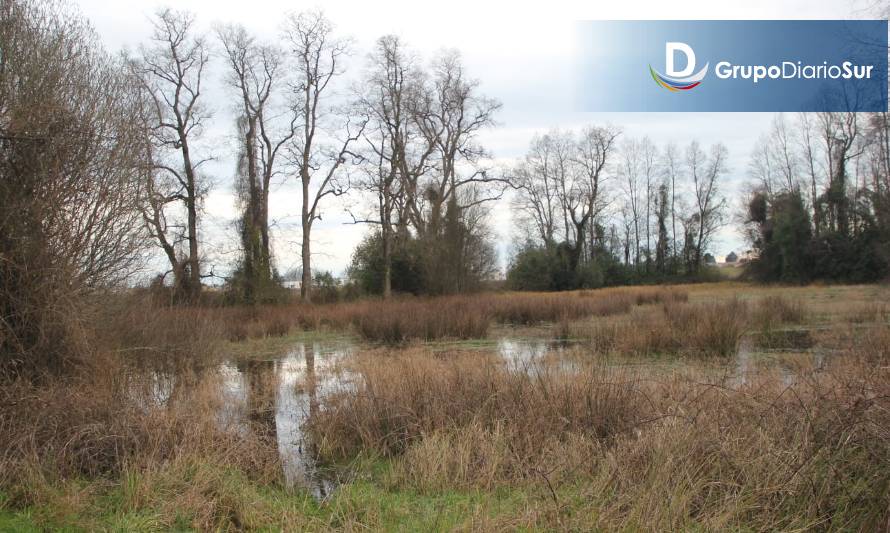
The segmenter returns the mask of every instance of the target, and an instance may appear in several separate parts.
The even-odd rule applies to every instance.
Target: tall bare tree
[[[613,158],[620,130],[610,126],[591,126],[584,129],[577,138],[569,132],[555,131],[533,138],[528,154],[513,172],[512,181],[517,193],[514,203],[525,215],[543,245],[551,249],[561,239],[569,251],[569,267],[573,270],[577,269],[596,220],[606,205],[602,187],[605,180],[607,166]]]
[[[404,46],[398,37],[389,35],[378,39],[374,51],[368,55],[366,71],[358,91],[359,108],[369,116],[369,123],[362,134],[367,155],[365,169],[366,179],[361,182],[361,187],[374,193],[376,204],[376,217],[356,221],[378,225],[380,229],[384,265],[383,280],[383,298],[389,298],[392,290],[392,257],[397,233],[405,234],[408,221],[406,210],[406,190],[430,170],[430,159],[434,146],[421,134],[413,119],[412,113],[423,88],[422,74],[415,58]]]
[[[861,133],[859,114],[850,112],[837,113],[833,112],[823,112],[818,115],[820,128],[828,163],[829,175],[828,187],[823,196],[823,202],[826,207],[827,223],[830,230],[847,236],[849,232],[849,202],[847,197],[848,177],[847,165],[850,160],[858,157],[863,151],[863,146],[858,143]]]
[[[579,199],[578,206],[569,213],[575,229],[575,248],[571,267],[576,269],[580,259],[582,243],[587,242],[586,237],[591,231],[591,227],[605,206],[602,191],[606,168],[614,157],[620,130],[611,126],[591,126],[584,129],[575,145],[573,161],[577,168],[576,180],[573,188]]]
[[[623,189],[628,209],[627,213],[633,228],[633,257],[635,266],[639,268],[641,260],[641,238],[640,227],[641,211],[644,207],[645,200],[642,196],[644,192],[644,175],[643,148],[641,142],[637,139],[628,139],[622,144],[619,172],[621,176]]]
[[[194,31],[194,18],[192,14],[165,9],[157,12],[153,20],[153,31],[150,44],[140,48],[140,57],[131,64],[144,89],[148,103],[145,107],[152,147],[152,171],[147,188],[147,198],[144,219],[151,233],[164,251],[174,277],[174,286],[185,298],[195,298],[200,291],[201,277],[198,230],[200,203],[207,190],[199,175],[199,168],[211,158],[194,155],[194,145],[210,115],[201,98],[203,77],[209,58],[204,36]],[[185,228],[180,224],[168,223],[168,208],[179,204],[185,211]]]
[[[773,196],[776,191],[776,180],[773,156],[774,151],[771,145],[771,138],[767,135],[761,135],[756,142],[749,161],[748,170],[748,174],[758,183],[758,187],[769,197]]]
[[[774,161],[775,159],[781,177],[783,190],[794,193],[799,192],[799,159],[795,149],[796,140],[794,131],[789,129],[784,115],[778,114],[773,120],[770,134],[771,142],[775,152]]]
[[[504,180],[495,176],[485,164],[488,153],[478,142],[478,133],[494,124],[494,116],[501,106],[499,102],[478,93],[479,81],[468,77],[459,54],[453,51],[442,54],[433,61],[430,84],[415,105],[413,118],[435,152],[436,173],[431,174],[421,190],[413,190],[409,214],[413,219],[414,227],[421,236],[434,235],[440,230],[445,206],[464,189],[473,188],[479,193],[463,196],[472,199],[470,204],[457,203],[459,210],[500,198],[506,187]],[[425,214],[420,207],[424,199],[430,204]]]
[[[820,158],[818,154],[817,134],[814,130],[815,120],[812,114],[800,113],[798,117],[798,128],[800,133],[799,137],[801,158],[809,176],[810,199],[814,229],[814,234],[818,237],[821,225],[821,210],[819,206],[818,191],[820,187]]]
[[[719,193],[719,184],[720,180],[727,170],[726,163],[728,151],[724,145],[720,144],[712,145],[709,156],[704,153],[697,141],[693,141],[687,149],[686,154],[687,169],[693,185],[695,208],[693,219],[695,230],[694,246],[691,267],[695,270],[699,269],[702,263],[704,252],[714,234],[723,222],[723,212],[727,203]]]
[[[652,206],[656,193],[655,187],[656,171],[659,155],[657,146],[646,136],[640,142],[641,171],[643,175],[645,202],[645,212],[644,223],[646,238],[646,266],[647,272],[650,267],[652,256],[651,231],[652,229]]]
[[[673,244],[672,255],[677,256],[677,245],[678,241],[677,236],[676,215],[677,183],[681,178],[681,156],[675,143],[669,143],[665,148],[663,153],[666,178],[670,188],[670,207],[669,207],[671,222],[671,240]]]
[[[331,84],[342,72],[342,60],[348,49],[348,42],[334,37],[332,24],[320,11],[289,15],[285,24],[285,38],[291,53],[297,78],[294,87],[295,106],[301,119],[290,147],[292,162],[296,168],[301,187],[302,267],[301,298],[307,302],[311,300],[312,273],[311,268],[311,232],[314,222],[321,218],[320,203],[325,197],[343,195],[348,188],[348,183],[340,179],[341,167],[353,154],[350,148],[362,133],[366,123],[363,119],[357,124],[338,116],[329,108],[328,101],[333,89]]]
[[[564,177],[558,173],[561,166],[556,160],[559,156],[554,153],[552,134],[541,136],[535,136],[532,140],[528,151],[523,159],[512,171],[512,182],[518,193],[514,198],[514,206],[521,214],[530,233],[534,233],[545,247],[553,247],[556,243],[558,222],[562,215],[559,194],[559,181]]]
[[[226,26],[218,29],[217,33],[223,46],[229,69],[229,82],[238,95],[239,132],[240,148],[237,185],[243,211],[240,228],[242,241],[242,270],[245,298],[252,302],[272,284],[274,271],[269,223],[269,197],[272,180],[280,171],[278,161],[282,151],[295,136],[301,110],[283,94],[287,82],[286,71],[281,50],[273,46],[260,44],[241,26]]]

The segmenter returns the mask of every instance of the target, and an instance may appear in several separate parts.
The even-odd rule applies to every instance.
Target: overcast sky
[[[275,40],[284,13],[321,7],[335,25],[337,34],[354,38],[354,61],[360,62],[379,35],[399,34],[406,43],[426,59],[443,48],[459,49],[470,74],[481,81],[482,92],[503,102],[497,125],[480,138],[499,164],[507,165],[524,153],[533,135],[553,128],[572,129],[588,124],[607,122],[621,127],[627,136],[648,136],[657,143],[698,141],[704,145],[722,141],[730,150],[729,171],[723,191],[735,211],[741,185],[747,181],[748,156],[758,136],[767,129],[773,115],[754,113],[584,113],[573,110],[576,21],[600,19],[826,19],[867,18],[874,12],[868,5],[842,0],[750,0],[743,2],[687,1],[609,2],[551,0],[544,2],[446,0],[442,2],[330,0],[320,4],[272,0],[181,0],[175,3],[151,0],[79,0],[78,5],[97,30],[109,50],[134,49],[150,35],[149,17],[160,7],[168,6],[195,12],[201,30],[209,31],[214,23],[241,23],[264,40]],[[216,185],[206,201],[205,234],[217,244],[214,259],[220,266],[231,258],[219,235],[234,235],[231,224],[235,214],[232,189],[233,117],[229,95],[222,83],[222,67],[217,61],[207,98],[216,115],[207,136],[218,162],[207,170]],[[367,227],[350,225],[343,205],[329,203],[313,231],[313,268],[342,273]],[[293,183],[278,184],[270,200],[271,217],[275,220],[275,251],[280,271],[299,265],[299,205]],[[491,207],[503,263],[506,258],[512,228],[507,201]],[[734,227],[725,229],[713,248],[717,256],[744,245]]]

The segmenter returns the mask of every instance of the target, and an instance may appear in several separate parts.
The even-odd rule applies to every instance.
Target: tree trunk
[[[392,232],[388,225],[388,222],[385,221],[382,228],[383,250],[384,267],[383,286],[383,298],[388,300],[391,296],[392,257]]]
[[[302,185],[302,210],[301,214],[302,228],[302,265],[301,298],[303,302],[311,302],[311,285],[312,281],[311,260],[311,229],[312,221],[309,206],[309,186],[310,178],[307,171],[304,166],[301,177]]]
[[[201,289],[201,282],[198,252],[197,229],[197,212],[194,195],[194,186],[192,185],[189,191],[189,199],[187,203],[188,209],[189,260],[189,286],[188,290],[190,299],[199,296]]]
[[[186,262],[189,268],[189,273],[187,287],[187,296],[190,300],[195,298],[200,294],[201,288],[200,266],[197,233],[197,200],[196,179],[190,156],[188,140],[185,134],[184,126],[180,126],[179,135],[186,179],[186,188],[187,228],[189,244],[189,256]]]

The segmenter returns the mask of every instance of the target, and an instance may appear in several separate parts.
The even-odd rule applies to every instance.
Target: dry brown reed
[[[771,295],[761,299],[754,305],[751,315],[752,326],[761,331],[769,331],[778,327],[805,323],[808,316],[803,301],[791,299],[781,295]]]
[[[748,311],[745,303],[736,299],[725,302],[695,303],[679,303],[675,300],[664,303],[658,311],[635,313],[626,320],[594,323],[572,331],[573,336],[587,339],[595,352],[631,355],[670,355],[675,354],[704,357],[713,356],[727,357],[737,352],[740,339],[746,328]]]
[[[443,428],[456,429],[471,427],[502,433],[517,453],[526,453],[540,448],[548,437],[576,433],[599,439],[609,438],[630,428],[636,419],[635,413],[641,401],[636,392],[633,381],[625,376],[616,380],[606,368],[592,368],[578,374],[563,373],[545,365],[532,372],[510,372],[501,362],[477,353],[451,352],[447,354],[433,354],[421,348],[393,355],[370,354],[358,361],[356,367],[362,378],[354,391],[344,392],[329,398],[326,410],[311,424],[323,455],[332,458],[350,456],[362,450],[369,450],[384,455],[398,454],[430,432]]]
[[[351,321],[363,338],[374,341],[395,342],[449,338],[463,339],[484,337],[491,323],[530,325],[545,323],[565,324],[570,321],[593,316],[602,317],[628,313],[634,304],[686,301],[686,292],[669,289],[606,289],[608,290],[562,293],[495,293],[386,302],[378,302],[373,305],[364,304],[356,308],[340,308],[336,314],[352,316],[338,323]]]
[[[882,302],[869,302],[855,306],[847,312],[847,319],[853,323],[872,323],[876,322],[881,323],[886,322],[890,314],[890,306]]]
[[[19,509],[42,504],[59,505],[53,495],[68,478],[92,481],[106,479],[121,483],[132,507],[143,506],[148,499],[166,500],[178,508],[170,510],[172,516],[184,512],[196,519],[191,525],[199,529],[227,529],[238,523],[238,518],[218,505],[219,479],[201,479],[200,471],[237,472],[259,484],[276,484],[282,479],[275,443],[260,432],[237,431],[219,423],[220,402],[218,378],[214,373],[201,374],[186,366],[176,370],[168,389],[159,394],[158,375],[121,364],[119,356],[98,358],[82,374],[37,386],[27,382],[6,383],[0,390],[0,490],[6,496],[6,504]],[[248,502],[238,502],[242,509]],[[154,493],[162,488],[168,492]]]
[[[463,297],[453,299],[440,299],[434,302],[408,301],[389,303],[376,310],[369,310],[355,316],[355,329],[365,339],[390,343],[398,343],[414,340],[427,341],[446,338],[455,339],[472,339],[485,337],[491,321],[478,307],[471,306]]]
[[[372,354],[356,365],[365,384],[327,399],[311,428],[327,457],[349,457],[370,451],[396,457],[389,481],[394,487],[431,491],[525,486],[539,488],[553,512],[509,516],[510,522],[486,521],[484,527],[672,530],[693,528],[770,530],[837,529],[872,530],[883,528],[890,516],[885,500],[890,490],[890,388],[886,349],[864,338],[849,353],[861,355],[833,359],[826,368],[801,370],[790,384],[780,374],[765,370],[739,385],[713,373],[708,367],[687,366],[678,371],[641,373],[620,368],[606,369],[598,364],[569,375],[556,368],[535,368],[533,372],[509,373],[488,358],[466,354],[434,355],[419,349],[396,356]]]
[[[108,337],[125,336],[115,340],[128,347],[139,346],[142,339],[151,338],[156,344],[145,344],[145,352],[182,353],[207,351],[204,346],[222,339],[234,342],[267,337],[281,337],[298,330],[325,330],[353,331],[369,341],[392,343],[419,340],[483,338],[493,323],[524,325],[563,323],[587,317],[611,316],[627,313],[635,305],[686,301],[687,293],[674,289],[630,288],[561,293],[494,293],[426,298],[401,297],[390,300],[371,300],[315,305],[296,302],[253,306],[179,307],[158,304],[145,295],[139,294],[129,298],[118,298],[107,324]]]

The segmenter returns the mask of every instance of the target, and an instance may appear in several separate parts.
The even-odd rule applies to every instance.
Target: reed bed
[[[670,301],[649,312],[636,313],[625,320],[587,324],[571,330],[572,337],[584,339],[595,352],[603,354],[636,355],[679,355],[701,357],[727,357],[735,354],[748,323],[748,305],[739,300],[734,299],[727,302],[677,303]]]
[[[387,456],[400,453],[432,431],[442,428],[474,427],[502,432],[514,448],[525,453],[540,447],[546,437],[574,432],[596,438],[607,438],[628,430],[641,401],[631,381],[626,381],[626,377],[613,381],[610,371],[604,368],[592,368],[580,374],[565,374],[543,367],[536,373],[509,372],[500,361],[484,357],[477,353],[452,353],[443,357],[419,349],[390,356],[371,354],[355,364],[362,377],[356,390],[335,395],[328,399],[327,409],[312,424],[322,455],[330,459],[347,457],[364,450]]]
[[[684,295],[636,290],[528,296],[522,303],[508,302],[513,294],[308,306],[294,304],[250,309],[177,309],[111,306],[96,328],[95,351],[64,378],[0,382],[0,528],[15,529],[6,519],[11,509],[41,529],[122,530],[392,529],[425,512],[426,520],[411,522],[416,529],[436,529],[447,517],[448,528],[475,530],[884,530],[890,519],[890,329],[879,321],[841,323],[811,333],[819,353],[793,353],[781,367],[764,357],[739,381],[729,358],[744,331],[796,329],[812,316],[806,305],[790,299],[691,301]],[[563,298],[563,305],[595,320],[566,320],[573,334],[588,340],[574,344],[570,358],[544,357],[517,369],[488,351],[417,346],[370,348],[343,362],[350,384],[319,397],[306,428],[313,448],[350,480],[322,505],[301,491],[284,488],[273,426],[278,386],[264,369],[274,361],[240,361],[252,396],[236,426],[221,422],[221,376],[214,370],[222,340],[235,324],[250,324],[248,338],[308,327],[356,328],[375,313],[384,315],[375,336],[404,339],[479,335],[497,321],[493,310],[524,320],[524,310],[544,301],[540,316],[554,316],[546,297]],[[627,364],[606,354],[686,355],[681,364]],[[392,322],[414,330],[391,334]],[[176,377],[159,387],[159,371]]]
[[[591,317],[604,317],[628,313],[635,306],[687,301],[687,293],[676,289],[631,288],[561,293],[490,293],[422,298],[398,297],[391,300],[366,300],[318,305],[297,303],[242,307],[192,308],[159,308],[147,303],[146,308],[156,315],[166,315],[166,321],[176,329],[206,321],[223,332],[217,335],[233,343],[250,339],[285,336],[294,331],[330,330],[352,332],[369,341],[393,344],[412,341],[484,338],[493,324],[528,326],[537,324],[560,323]]]
[[[235,487],[225,487],[225,477],[237,476],[245,486],[280,484],[281,475],[275,443],[258,432],[237,431],[220,425],[217,415],[222,406],[215,374],[197,374],[189,367],[177,369],[175,385],[163,402],[157,401],[157,384],[152,373],[122,365],[118,357],[105,357],[96,361],[80,375],[37,385],[20,382],[4,384],[0,390],[0,492],[4,497],[2,506],[17,508],[48,507],[56,512],[91,515],[87,507],[91,491],[101,491],[116,485],[127,500],[120,503],[124,510],[156,507],[169,509],[167,520],[158,518],[154,529],[172,528],[175,516],[188,516],[187,527],[205,530],[229,529],[240,523],[250,522],[250,503],[236,496]],[[88,521],[80,527],[94,529]],[[61,515],[46,520],[65,520]]]
[[[570,374],[546,365],[511,373],[489,359],[469,354],[435,354],[417,349],[395,356],[372,355],[356,364],[364,384],[326,399],[310,430],[325,456],[335,461],[370,453],[394,458],[387,479],[390,486],[432,493],[456,490],[494,490],[519,487],[539,491],[546,509],[527,507],[522,514],[483,520],[477,527],[497,529],[507,527],[577,529],[814,529],[873,530],[883,528],[890,516],[885,500],[890,492],[890,378],[886,366],[876,371],[876,357],[888,357],[875,343],[866,340],[824,368],[802,370],[790,385],[779,374],[765,369],[742,384],[733,384],[706,367],[688,366],[674,372],[649,372],[592,365]]]

